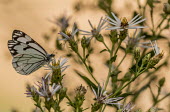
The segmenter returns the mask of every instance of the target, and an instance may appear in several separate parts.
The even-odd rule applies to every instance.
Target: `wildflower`
[[[134,34],[132,35],[134,36],[131,36],[127,35],[127,39],[123,42],[125,42],[128,49],[133,49],[136,47],[151,48],[149,47],[151,46],[147,46],[151,43],[149,42],[138,42],[142,39],[146,37],[144,36],[140,36],[141,32],[137,32],[139,33],[136,35],[137,31],[137,29]]]
[[[155,54],[155,56],[154,56],[149,60],[148,65],[149,68],[153,68],[162,58],[163,56],[163,52],[160,52],[160,50],[156,42],[156,41],[152,42],[151,43],[152,47]]]
[[[74,104],[80,107],[81,107],[85,99],[85,95],[87,91],[85,87],[81,85],[82,86],[77,87],[75,91],[76,96],[75,96],[74,100],[75,98]]]
[[[118,110],[118,112],[129,112],[136,106],[132,105],[132,103],[130,101],[129,103],[123,106],[123,108]]]
[[[60,39],[60,40],[64,40],[68,41],[70,46],[73,51],[78,52],[78,45],[76,41],[75,42],[74,37],[78,31],[78,29],[76,29],[76,25],[75,23],[72,29],[72,32],[70,32],[66,31],[66,33],[62,32],[58,33],[61,35],[62,35],[64,39]]]
[[[67,30],[65,29],[68,28],[70,19],[70,17],[66,17],[66,15],[62,15],[62,16],[58,18],[54,18],[54,20],[48,20],[50,21],[57,25],[61,28],[61,31]]]
[[[76,24],[74,24],[71,32],[67,31],[65,32],[67,33],[62,32],[58,33],[64,37],[64,39],[59,39],[62,40],[69,40],[67,41],[71,40],[75,40],[74,39],[75,34],[78,32],[78,29],[76,29]]]
[[[29,86],[28,85],[25,95],[26,93],[27,97],[33,97],[33,99],[37,101],[39,97],[44,97],[48,99],[46,100],[50,100],[50,98],[52,98],[55,93],[60,90],[61,86],[57,84],[53,83],[51,87],[50,82],[50,78],[48,77],[46,78],[42,78],[42,80],[40,83],[38,80],[37,88],[34,86],[31,87]]]
[[[50,100],[51,96],[52,98],[53,96],[56,92],[60,90],[61,86],[57,84],[53,83],[51,87],[50,82],[50,78],[49,77],[45,78],[42,78],[42,80],[40,83],[39,81],[37,85],[38,89],[36,89],[36,91],[39,96],[47,98],[47,100]]]
[[[150,42],[152,46],[153,50],[155,54],[155,56],[160,54],[160,49],[157,44],[156,40],[152,42],[150,40]]]
[[[114,98],[109,98],[112,94],[112,93],[108,95],[107,93],[108,92],[104,90],[104,85],[102,88],[99,86],[98,85],[97,92],[92,88],[92,90],[95,96],[95,101],[96,99],[97,103],[104,104],[115,104],[120,105],[120,103],[115,103],[118,101],[122,99],[122,97]]]
[[[112,11],[111,13],[114,18],[113,20],[111,17],[107,16],[107,18],[111,21],[106,21],[112,25],[113,26],[107,26],[109,27],[105,30],[113,30],[117,29],[121,30],[128,29],[134,29],[145,28],[145,26],[134,26],[136,25],[146,20],[147,19],[140,19],[143,17],[138,15],[140,14],[137,15],[132,19],[128,22],[126,18],[125,17],[121,20],[117,17],[115,15]]]
[[[32,97],[36,95],[36,89],[33,85],[32,87],[28,86],[27,87],[26,93],[23,93],[27,95],[27,97]]]
[[[79,28],[79,31],[83,32],[82,35],[86,35],[90,37],[86,37],[89,38],[90,41],[92,38],[92,37],[96,37],[96,38],[100,35],[101,29],[102,31],[105,27],[106,29],[106,26],[104,26],[106,22],[106,17],[104,20],[101,16],[101,18],[98,24],[97,28],[91,24],[90,20],[88,20],[89,23],[91,27],[91,31],[87,31],[81,30]]]
[[[76,96],[79,97],[84,96],[86,94],[87,90],[84,86],[80,85],[82,86],[77,87],[75,91],[76,92]]]
[[[61,75],[61,73],[65,71],[69,66],[70,65],[65,65],[68,61],[67,57],[66,59],[65,57],[62,61],[61,58],[62,60],[61,56],[58,60],[58,62],[56,62],[55,58],[54,61],[53,59],[51,63],[45,66],[46,68],[46,70],[50,70],[50,71],[46,76],[47,78],[50,74],[54,74],[52,75],[56,74]]]

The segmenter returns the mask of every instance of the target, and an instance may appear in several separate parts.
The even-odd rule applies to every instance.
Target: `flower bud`
[[[78,52],[78,45],[75,40],[70,40],[69,42],[70,46],[73,51]]]
[[[140,49],[139,48],[135,48],[134,51],[134,57],[136,61],[140,59]]]
[[[96,40],[100,41],[98,42],[103,42],[103,37],[100,33],[99,35],[95,36]]]
[[[109,36],[112,43],[116,43],[118,40],[117,35],[118,35],[116,30],[111,30]]]
[[[160,53],[152,58],[150,60],[148,64],[149,69],[150,68],[153,68],[162,58],[163,57],[163,53],[164,52]]]
[[[84,47],[84,49],[89,46],[90,40],[85,37],[84,35],[81,41],[81,45],[83,49]]]
[[[164,7],[163,10],[166,14],[170,14],[170,4],[168,3],[164,3]]]
[[[143,65],[148,64],[149,61],[151,57],[151,54],[150,53],[146,55],[145,56],[142,60],[142,63]]]
[[[127,36],[127,31],[129,30],[125,29],[122,31],[120,31],[119,39],[123,41]]]
[[[92,112],[93,112],[97,111],[101,108],[102,104],[97,102],[95,102],[93,106],[92,104],[92,110],[91,108]]]

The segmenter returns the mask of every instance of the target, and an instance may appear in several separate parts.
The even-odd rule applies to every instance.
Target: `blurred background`
[[[45,71],[43,68],[27,76],[23,76],[17,73],[12,66],[11,61],[12,61],[12,57],[8,50],[7,43],[8,40],[11,40],[13,30],[16,29],[20,30],[26,33],[30,36],[42,46],[45,48],[48,53],[52,53],[55,49],[55,40],[61,35],[53,35],[53,30],[57,30],[54,32],[59,32],[58,26],[55,24],[56,18],[63,16],[69,17],[71,27],[75,21],[78,24],[79,28],[87,30],[91,28],[90,27],[87,20],[91,20],[92,23],[97,25],[100,17],[106,15],[105,11],[104,11],[97,6],[98,0],[88,0],[88,4],[86,0],[47,0],[0,0],[0,46],[1,50],[0,55],[0,108],[0,112],[10,112],[16,110],[20,112],[29,112],[35,108],[31,99],[26,97],[25,92],[27,83],[33,84],[44,75]],[[120,17],[127,17],[128,19],[132,18],[133,11],[138,8],[137,3],[132,0],[115,0],[112,3],[112,10],[118,13]],[[84,83],[75,73],[71,74],[69,71],[75,66],[70,63],[73,61],[69,61],[70,68],[65,71],[67,75],[64,79],[64,83],[66,87],[70,87],[68,91],[73,91],[75,87]],[[150,100],[151,94],[148,93],[149,89],[146,89],[139,97],[140,102],[135,103],[137,107],[146,110],[152,105]],[[166,76],[166,82],[161,94],[165,95],[163,94],[170,92],[170,82],[169,67],[164,67],[166,68],[161,68],[159,72],[157,72],[157,76],[161,78]],[[169,52],[167,43],[165,44],[168,39],[158,41],[158,44],[164,52],[166,58]],[[168,107],[170,100],[170,98],[166,98],[159,106],[166,109],[162,111],[165,112],[170,111]],[[101,74],[108,73],[104,71],[95,71],[95,75],[99,81],[104,81],[103,78],[107,77]],[[167,0],[162,0],[160,4],[158,4],[154,10],[158,13],[162,13],[163,11],[163,4]],[[169,37],[170,35],[169,29],[163,33],[164,36]],[[98,67],[102,67],[102,64],[97,61],[94,65]],[[158,86],[156,81],[150,84],[155,88]],[[56,57],[58,58],[64,54],[57,52]],[[140,0],[143,5],[146,1],[144,0]],[[155,21],[159,20],[156,14]],[[51,36],[49,41],[48,35]],[[90,91],[87,95],[91,95]],[[103,58],[101,56],[101,61]],[[92,56],[92,58],[96,56]],[[128,63],[128,59],[127,62],[124,63]],[[97,74],[100,73],[100,75]],[[89,106],[87,102],[88,107]]]

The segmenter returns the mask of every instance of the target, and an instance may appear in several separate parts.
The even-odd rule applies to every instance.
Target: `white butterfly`
[[[12,40],[9,40],[8,43],[8,47],[10,52],[13,57],[12,64],[15,69],[18,73],[23,75],[27,75],[37,70],[41,67],[45,65],[45,64],[49,64],[54,56],[56,55],[52,54],[49,54],[36,42],[29,36],[23,32],[18,30],[14,30],[12,36]]]

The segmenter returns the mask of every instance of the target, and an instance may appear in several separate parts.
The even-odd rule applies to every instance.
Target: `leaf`
[[[117,55],[116,55],[110,59],[111,63],[114,62],[115,62],[115,61],[117,57]]]
[[[132,92],[126,92],[128,93],[124,93],[119,96],[119,97],[123,97],[124,98],[130,95],[133,95]]]
[[[164,77],[160,79],[159,82],[159,86],[162,87],[164,85],[165,81],[165,77]]]
[[[89,68],[91,72],[92,73],[93,73],[93,69],[89,64]]]
[[[89,86],[90,87],[95,88],[93,89],[97,90],[97,86],[88,78],[80,73],[76,70],[74,71],[86,82]]]
[[[86,56],[86,60],[88,58],[90,54],[87,54]]]
[[[106,49],[104,49],[99,52],[101,53],[109,50]]]

